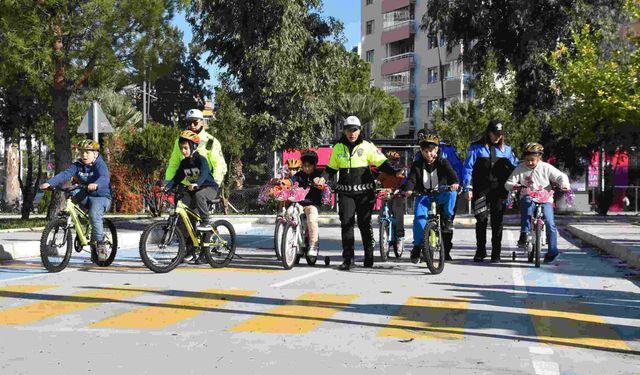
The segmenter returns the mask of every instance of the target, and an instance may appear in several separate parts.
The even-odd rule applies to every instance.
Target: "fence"
[[[622,206],[624,212],[632,212],[636,214],[640,214],[640,201],[639,203],[640,195],[640,186],[629,185],[631,186],[613,186],[613,195],[612,199],[617,196],[624,195],[623,202],[623,208]],[[589,192],[589,202],[592,207],[597,207],[598,203],[599,187],[590,187]]]

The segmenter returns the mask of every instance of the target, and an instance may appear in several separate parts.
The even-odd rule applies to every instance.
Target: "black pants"
[[[357,216],[357,224],[362,237],[365,253],[369,252],[373,254],[374,239],[371,219],[376,197],[375,192],[371,191],[355,195],[339,194],[339,215],[341,223],[341,228],[343,252],[343,258],[348,259],[353,259],[355,242],[354,237],[354,226],[356,222],[356,214]]]
[[[492,236],[491,240],[492,244],[492,250],[491,254],[492,258],[500,257],[503,226],[503,218],[506,207],[505,200],[498,194],[494,194],[490,193],[486,195],[487,209],[485,211],[475,215],[476,221],[476,236],[477,246],[476,255],[483,257],[486,257],[486,234],[489,216],[491,217],[491,222]],[[474,201],[481,197],[474,197]]]
[[[405,234],[404,215],[406,211],[406,204],[404,199],[396,198],[391,200],[390,209],[392,211],[395,218],[395,233],[397,239],[404,238]]]

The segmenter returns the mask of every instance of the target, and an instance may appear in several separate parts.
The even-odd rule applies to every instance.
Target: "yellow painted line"
[[[104,303],[120,300],[143,293],[145,291],[139,290],[128,290],[122,288],[120,289],[102,289],[80,292],[67,296],[50,296],[52,300],[37,302],[0,311],[0,325],[11,325],[26,324],[61,315],[89,308]]]
[[[612,348],[626,350],[630,350],[629,346],[618,334],[601,316],[597,315],[589,305],[574,303],[566,301],[543,301],[527,300],[525,304],[539,339],[557,344],[575,344],[599,348]]]
[[[237,332],[279,333],[283,334],[296,334],[307,333],[316,327],[339,311],[347,307],[351,302],[357,298],[357,295],[345,295],[318,293],[306,293],[286,305],[276,307],[268,311],[265,316],[257,316],[234,327],[230,330]]]
[[[152,306],[135,310],[120,314],[92,324],[91,327],[102,328],[111,327],[137,329],[155,329],[162,328],[186,319],[194,317],[209,309],[219,308],[235,298],[249,296],[255,294],[256,291],[234,290],[208,289],[200,292],[189,293],[190,297],[180,297],[157,303],[161,306]]]
[[[397,314],[389,323],[389,327],[381,329],[378,334],[379,337],[391,337],[405,339],[462,339],[464,336],[464,326],[469,303],[466,299],[449,298],[445,300],[441,299],[421,297],[410,297],[400,309]]]
[[[37,292],[43,290],[53,288],[58,286],[56,285],[9,285],[11,286],[0,287],[0,297],[7,297],[20,298],[19,295],[14,296],[13,293],[21,293],[25,294]]]
[[[283,272],[283,269],[279,268],[275,268],[271,269],[267,268],[251,268],[229,267],[222,268],[202,267],[186,267],[184,268],[177,268],[176,271],[189,272],[212,272],[219,273],[228,272],[251,273],[264,273]]]

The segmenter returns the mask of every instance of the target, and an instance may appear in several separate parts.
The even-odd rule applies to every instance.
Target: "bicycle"
[[[423,235],[423,241],[421,251],[421,259],[424,259],[428,268],[432,274],[439,274],[443,271],[445,264],[445,252],[442,240],[442,232],[440,214],[438,211],[435,198],[438,193],[452,191],[451,185],[441,185],[434,189],[428,189],[423,193],[416,196],[416,199],[423,196],[427,196],[431,197],[431,206],[429,212],[427,221]]]
[[[398,191],[394,192],[389,189],[377,189],[378,197],[382,202],[381,213],[379,217],[379,242],[381,258],[383,262],[388,260],[390,249],[392,247],[396,258],[401,258],[404,249],[398,249],[396,234],[396,219],[392,210],[389,206],[389,202],[395,199],[402,199],[402,194]]]
[[[48,223],[43,230],[40,242],[40,254],[43,265],[49,272],[60,272],[66,268],[71,258],[72,248],[78,253],[84,250],[85,246],[90,245],[91,261],[99,266],[104,267],[111,265],[116,256],[118,245],[116,228],[111,220],[103,217],[103,224],[105,229],[104,238],[105,245],[110,249],[110,253],[106,260],[102,261],[98,259],[94,240],[89,240],[92,228],[89,217],[78,204],[73,201],[71,193],[87,187],[83,185],[75,185],[67,188],[50,187],[46,190],[63,192],[65,199],[65,203],[57,218]],[[73,239],[72,229],[77,233]]]
[[[531,230],[527,235],[527,239],[523,247],[527,254],[529,263],[534,263],[535,267],[540,268],[540,258],[542,246],[546,245],[546,229],[544,221],[544,216],[542,208],[542,204],[548,201],[548,199],[555,193],[552,191],[548,191],[543,189],[533,190],[527,187],[520,187],[516,186],[513,190],[520,190],[525,189],[528,195],[531,199],[534,205],[534,213],[529,220]],[[516,252],[512,251],[512,260],[515,261],[516,257]]]
[[[281,258],[284,269],[289,270],[295,265],[299,264],[300,258],[304,255],[308,265],[313,266],[317,263],[318,255],[309,255],[309,237],[307,229],[307,218],[303,207],[299,202],[305,199],[304,198],[309,189],[303,190],[302,193],[295,194],[289,197],[289,201],[293,203],[286,212],[288,212],[284,217],[285,223],[282,235],[281,245]],[[325,265],[329,265],[330,261],[329,257],[324,257]]]
[[[235,256],[236,242],[236,235],[233,225],[225,219],[214,220],[212,231],[199,231],[194,228],[192,222],[201,220],[200,215],[194,210],[185,205],[180,199],[184,194],[184,186],[180,185],[176,190],[173,206],[169,208],[169,217],[164,221],[155,222],[145,229],[141,236],[139,246],[140,257],[145,265],[154,272],[159,273],[169,272],[177,267],[183,260],[186,255],[187,249],[186,241],[182,232],[178,227],[179,220],[181,220],[192,243],[193,249],[196,257],[203,255],[212,268],[221,268],[227,266]],[[210,210],[221,201],[218,198],[208,202]]]
[[[282,236],[283,231],[286,224],[285,214],[287,209],[283,206],[279,208],[279,209],[276,215],[275,227],[274,228],[274,247],[277,260],[281,260],[281,256],[280,252]]]

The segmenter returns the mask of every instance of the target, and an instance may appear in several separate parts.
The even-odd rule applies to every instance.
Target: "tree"
[[[350,86],[349,80],[357,77],[356,89],[361,87],[362,64],[341,43],[342,25],[333,19],[324,19],[319,15],[321,0],[288,1],[284,0],[214,0],[210,1],[193,1],[187,14],[194,31],[194,42],[209,53],[208,61],[220,64],[233,79],[237,88],[234,95],[242,111],[248,118],[256,142],[267,147],[255,149],[261,158],[271,149],[308,147],[333,136],[329,120],[333,109],[331,105],[341,93],[340,89]]]
[[[539,109],[550,109],[554,103],[554,96],[549,87],[554,74],[543,57],[556,47],[558,42],[568,39],[571,27],[587,23],[591,23],[599,28],[615,26],[623,0],[546,0],[538,1],[522,0],[464,1],[434,0],[429,2],[427,11],[423,18],[423,27],[430,33],[442,32],[450,48],[457,43],[462,43],[464,52],[463,56],[465,63],[469,63],[475,71],[481,71],[488,56],[495,56],[499,73],[503,75],[509,71],[511,66],[515,71],[515,86],[516,90],[515,109],[517,117],[524,117],[531,107]]]
[[[345,93],[335,102],[335,112],[339,118],[343,119],[351,115],[357,116],[365,127],[370,127],[370,132],[372,137],[378,137],[391,136],[396,126],[401,122],[404,117],[404,109],[399,99],[389,95],[380,88],[372,88],[363,93]]]
[[[36,2],[21,0],[12,2],[3,1],[0,5],[4,38],[0,45],[2,69],[7,69],[3,76],[10,79],[15,66],[24,67],[28,75],[48,84],[52,102],[50,112],[54,125],[55,164],[56,172],[64,170],[71,162],[68,106],[72,95],[93,82],[99,86],[101,79],[107,79],[127,68],[134,69],[154,58],[160,59],[161,47],[151,51],[149,45],[162,46],[152,41],[159,39],[170,29],[169,22],[173,10],[171,1],[153,0],[142,2],[131,0],[100,0],[63,2],[40,0]],[[59,207],[54,203],[50,208],[48,216],[52,217]],[[59,198],[51,201],[59,203]]]

